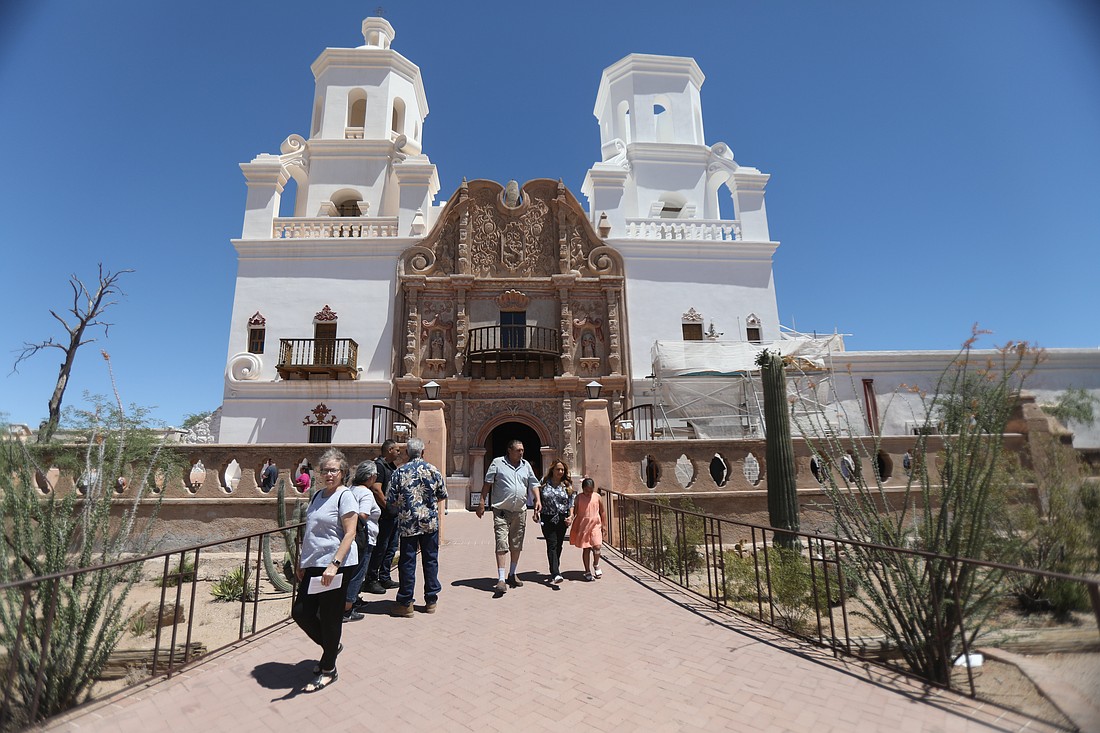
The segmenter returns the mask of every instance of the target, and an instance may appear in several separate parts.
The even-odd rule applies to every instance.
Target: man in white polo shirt
[[[522,441],[514,440],[509,443],[507,455],[495,458],[488,468],[476,513],[479,518],[483,516],[487,500],[493,510],[496,558],[498,575],[495,591],[501,594],[506,592],[508,586],[519,587],[523,584],[516,575],[518,560],[523,546],[528,492],[539,485],[539,481],[529,463],[523,457],[524,449]],[[510,564],[506,576],[505,563],[510,554]],[[536,517],[540,508],[536,502]]]

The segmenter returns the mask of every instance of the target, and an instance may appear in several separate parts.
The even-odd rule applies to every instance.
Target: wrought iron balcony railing
[[[330,379],[356,379],[358,375],[357,353],[358,347],[353,339],[281,339],[277,369],[283,379],[308,379],[315,374],[328,375]]]
[[[527,325],[502,325],[470,329],[466,350],[467,375],[476,378],[523,379],[560,377],[561,340],[560,335],[556,329]]]

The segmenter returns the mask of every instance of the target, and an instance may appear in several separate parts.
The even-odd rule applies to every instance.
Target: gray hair
[[[341,472],[343,480],[346,481],[349,474],[349,465],[344,453],[338,449],[334,448],[328,448],[321,456],[319,462],[319,467],[328,462],[336,462]]]
[[[377,475],[377,466],[373,460],[368,460],[361,463],[356,467],[353,481],[353,485],[362,486],[368,486],[374,482],[373,480]]]
[[[418,438],[410,438],[406,444],[406,451],[410,459],[420,458],[423,454],[425,446],[424,441]]]

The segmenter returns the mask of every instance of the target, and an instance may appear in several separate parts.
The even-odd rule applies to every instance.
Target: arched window
[[[653,107],[653,112],[655,128],[655,139],[659,142],[670,142],[674,140],[675,136],[670,102],[666,96],[662,95],[658,95],[655,99]]]
[[[391,121],[391,128],[394,133],[399,134],[404,134],[406,105],[400,97],[396,97],[393,102]]]
[[[680,218],[686,203],[686,198],[679,194],[670,192],[662,194],[659,201],[661,205],[659,216],[662,218],[671,219]]]
[[[629,102],[624,100],[619,103],[617,110],[617,124],[619,135],[623,141],[629,144],[632,137],[630,127],[630,115]]]
[[[315,136],[320,132],[322,120],[323,104],[323,96],[318,95],[315,101],[311,130],[311,137]]]
[[[348,96],[347,127],[360,130],[365,127],[365,120],[367,96],[365,91],[361,89],[353,89]]]
[[[336,192],[333,196],[332,201],[336,211],[336,216],[341,217],[357,217],[362,215],[360,204],[362,197],[358,192],[350,189],[347,189]]]

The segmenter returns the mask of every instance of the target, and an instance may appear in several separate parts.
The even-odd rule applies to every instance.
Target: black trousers
[[[560,559],[567,530],[567,526],[564,520],[557,522],[548,522],[544,520],[542,524],[543,534],[546,541],[546,548],[549,567],[549,573],[552,577],[560,574]]]
[[[391,578],[391,566],[399,544],[399,538],[396,531],[397,515],[390,515],[384,510],[379,519],[379,529],[376,539],[375,549],[372,554],[366,571],[365,582],[377,581]]]
[[[346,587],[350,574],[355,568],[341,568],[326,591],[310,595],[306,591],[311,577],[320,576],[325,568],[304,568],[304,576],[298,587],[298,591],[292,611],[292,617],[299,627],[317,644],[323,648],[319,664],[324,672],[334,671],[342,632]]]

